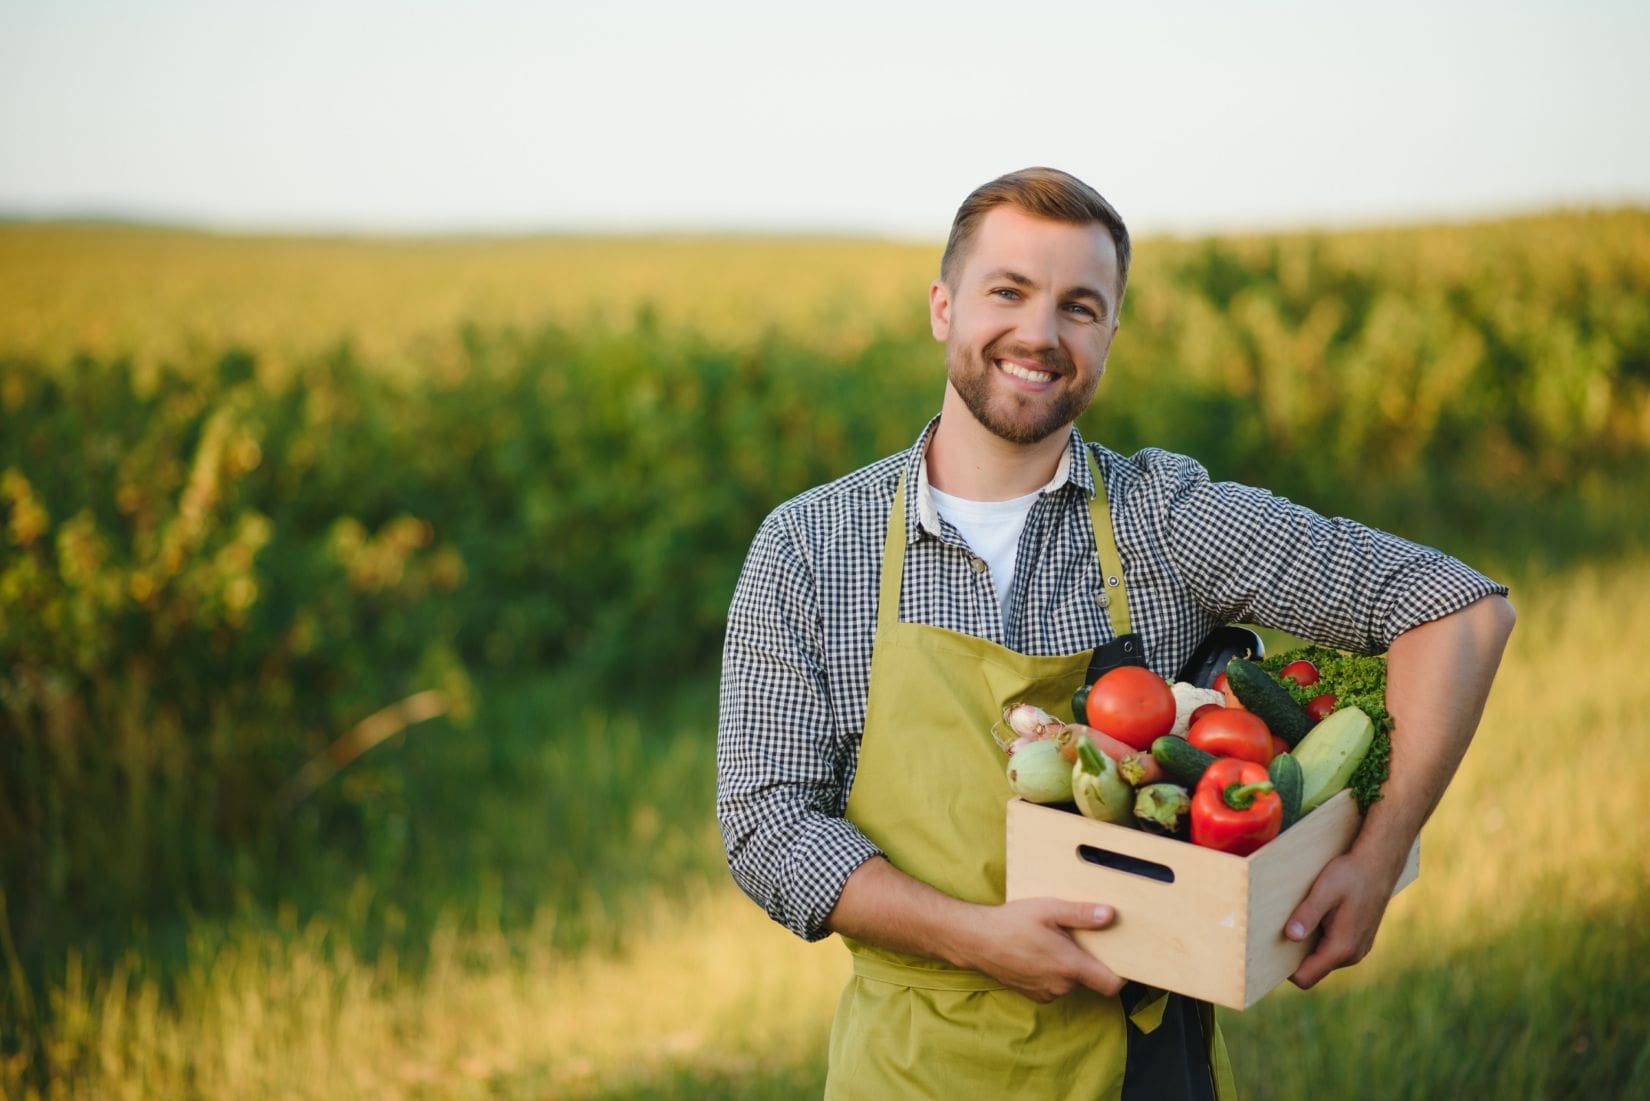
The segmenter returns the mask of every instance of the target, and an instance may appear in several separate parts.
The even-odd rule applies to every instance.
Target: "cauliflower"
[[[1171,736],[1185,738],[1189,727],[1191,714],[1200,706],[1211,703],[1224,706],[1224,698],[1220,690],[1200,688],[1186,682],[1176,682],[1171,687],[1176,706],[1175,720],[1170,732]]]

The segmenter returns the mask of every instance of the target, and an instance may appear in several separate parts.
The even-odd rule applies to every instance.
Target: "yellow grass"
[[[438,935],[428,970],[414,976],[391,959],[360,960],[335,944],[324,926],[202,934],[174,1005],[162,1005],[156,986],[124,969],[97,980],[71,970],[56,986],[51,1098],[375,1098],[650,1095],[716,1081],[705,1097],[794,1068],[817,1075],[835,997],[847,970],[839,944],[804,945],[776,927],[730,886],[718,880],[687,906],[660,906],[633,924],[623,953],[566,960],[544,950],[548,933]],[[1551,916],[1619,915],[1650,900],[1647,731],[1650,727],[1650,683],[1637,633],[1650,618],[1650,560],[1529,579],[1515,593],[1521,623],[1474,750],[1423,837],[1422,878],[1395,901],[1373,955],[1310,994],[1283,991],[1267,999],[1324,999],[1417,972],[1433,985],[1474,979],[1447,975],[1450,954],[1501,945],[1532,954],[1564,952],[1568,946],[1524,935]],[[1517,955],[1494,964],[1517,973]]]
[[[72,968],[58,993],[54,1046],[61,1060],[52,1098],[404,1098],[514,1095],[581,1097],[644,1083],[683,1063],[705,1073],[739,1076],[819,1058],[835,996],[846,975],[846,952],[834,944],[807,951],[728,886],[719,885],[685,910],[660,907],[647,916],[632,948],[618,956],[565,959],[544,950],[547,929],[528,935],[438,933],[427,969],[417,979],[401,973],[393,957],[367,962],[338,947],[324,925],[240,933],[215,950],[202,939],[172,1005],[162,1009],[154,984],[132,980],[126,967],[95,983]]]
[[[367,362],[388,366],[440,366],[457,354],[461,328],[631,322],[635,308],[646,303],[665,324],[689,326],[722,343],[744,343],[771,327],[828,348],[852,348],[881,326],[924,318],[926,284],[937,272],[939,245],[801,238],[315,238],[236,236],[139,228],[12,225],[0,229],[0,346],[7,354],[59,361],[73,354],[132,355],[143,368],[239,344],[275,361],[299,362],[349,340]]]

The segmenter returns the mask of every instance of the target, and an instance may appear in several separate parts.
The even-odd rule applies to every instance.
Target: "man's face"
[[[1107,230],[1099,224],[1073,225],[1035,217],[1009,205],[994,207],[983,216],[951,284],[936,280],[930,290],[931,326],[936,339],[944,342],[948,379],[977,421],[1004,441],[1033,444],[1070,425],[1093,400],[1117,326],[1118,268],[1115,246]]]

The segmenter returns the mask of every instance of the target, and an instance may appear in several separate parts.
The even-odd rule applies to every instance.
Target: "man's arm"
[[[1288,921],[1284,934],[1297,941],[1307,939],[1321,924],[1324,937],[1291,978],[1299,987],[1309,988],[1334,969],[1356,963],[1370,951],[1387,904],[1414,840],[1438,803],[1464,755],[1479,722],[1496,671],[1515,620],[1513,608],[1503,596],[1487,596],[1454,613],[1407,630],[1394,640],[1388,652],[1386,704],[1394,722],[1390,775],[1380,799],[1371,806],[1351,851],[1328,864]]]
[[[1023,899],[996,906],[963,902],[901,872],[881,856],[866,861],[850,876],[827,920],[827,929],[879,947],[943,960],[961,968],[980,971],[1037,1002],[1048,1002],[1083,985],[1111,997],[1122,988],[1122,979],[1076,944],[1068,930],[1103,928],[1111,923],[1115,912],[1108,906],[1051,899]]]
[[[717,808],[731,870],[740,886],[776,920],[807,940],[838,932],[876,946],[946,961],[986,973],[1032,998],[1046,1001],[1083,984],[1111,995],[1122,981],[1076,945],[1068,929],[1102,927],[1112,920],[1111,908],[1050,900],[1021,900],[1000,907],[964,903],[897,870],[842,814],[851,762],[834,729],[823,643],[818,634],[818,600],[805,551],[779,518],[771,518],[756,535],[730,609],[720,700]]]
[[[764,523],[754,539],[730,607],[721,682],[717,752],[717,812],[731,872],[741,888],[775,920],[809,941],[826,936],[824,921],[849,875],[879,849],[842,816],[852,764],[851,748],[840,734],[831,703],[816,583],[805,546],[785,518],[777,514]]]

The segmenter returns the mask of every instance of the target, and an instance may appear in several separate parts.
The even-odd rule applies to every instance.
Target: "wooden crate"
[[[1007,898],[1048,897],[1109,903],[1118,914],[1110,928],[1075,932],[1077,942],[1123,977],[1235,1009],[1246,1009],[1292,974],[1309,950],[1310,942],[1292,942],[1283,936],[1282,927],[1327,862],[1350,847],[1361,821],[1351,793],[1343,790],[1251,856],[1240,857],[1134,829],[1092,820],[1067,810],[1011,799],[1007,815]],[[1415,880],[1419,870],[1419,842],[1415,843],[1393,893]]]

